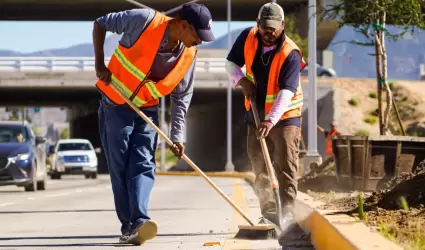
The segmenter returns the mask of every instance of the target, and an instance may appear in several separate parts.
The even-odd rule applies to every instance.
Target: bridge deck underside
[[[91,21],[98,17],[107,13],[128,9],[137,8],[135,5],[123,0],[107,0],[103,1],[97,0],[65,0],[59,1],[37,0],[0,0],[0,20],[61,20],[68,21],[72,20]],[[254,20],[261,5],[270,1],[262,0],[232,0],[232,19],[240,21],[252,21]],[[225,0],[202,0],[198,3],[202,3],[209,7],[215,20],[222,21],[227,19],[226,7],[227,5]],[[176,0],[146,0],[142,1],[138,0],[143,4],[160,11],[165,11],[174,8],[188,1]],[[285,8],[285,12],[291,12],[300,4],[307,3],[307,0],[284,0],[286,1],[276,1]]]

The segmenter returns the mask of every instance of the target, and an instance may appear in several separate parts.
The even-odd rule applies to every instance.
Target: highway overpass
[[[51,21],[93,21],[98,17],[110,12],[114,12],[133,8],[137,8],[134,4],[130,3],[125,0],[63,0],[59,1],[49,0],[0,0],[0,20]],[[308,10],[307,6],[308,0],[276,0],[284,8],[286,15],[293,14],[297,17],[297,28],[301,36],[308,37]],[[271,1],[263,0],[232,0],[232,21],[255,21],[258,11],[262,4]],[[325,50],[338,29],[336,22],[324,21],[318,24],[317,35],[317,49],[321,51]],[[197,2],[207,5],[212,13],[214,21],[227,21],[227,0],[201,0]],[[138,0],[138,2],[155,9],[162,11],[170,10],[188,1],[182,0]],[[323,6],[332,3],[332,0],[317,0],[317,6]]]
[[[61,106],[67,108],[67,118],[70,125],[70,133],[72,137],[79,137],[89,139],[95,147],[101,147],[98,130],[97,111],[100,96],[94,85],[96,80],[93,68],[93,58],[0,58],[0,106]],[[198,58],[196,68],[195,93],[187,117],[187,154],[205,171],[223,170],[226,162],[226,140],[227,76],[224,70],[224,59]],[[246,154],[246,128],[244,124],[244,114],[243,97],[237,88],[233,93],[233,119],[232,129],[233,133],[233,158],[236,170],[243,170],[248,168]],[[333,119],[333,87],[325,84],[318,87],[318,111],[320,124],[326,124]],[[305,100],[303,119],[303,136],[307,139],[307,102],[308,98],[307,83],[303,84]],[[324,153],[324,139],[319,134],[319,152]],[[181,170],[188,167],[182,162],[178,166]],[[169,104],[169,98],[166,98],[167,108]],[[106,170],[104,165],[102,171]]]

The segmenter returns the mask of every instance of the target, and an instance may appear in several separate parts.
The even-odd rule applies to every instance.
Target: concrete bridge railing
[[[23,72],[28,71],[35,72],[81,72],[94,71],[95,59],[94,57],[0,57],[0,72]],[[196,72],[209,73],[223,73],[225,70],[225,58],[202,58],[198,57],[196,63]],[[104,59],[106,64],[110,61],[110,57]]]

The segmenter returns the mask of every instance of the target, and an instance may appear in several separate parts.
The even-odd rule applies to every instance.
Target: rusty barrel
[[[332,145],[336,168],[336,174],[340,184],[344,184],[345,187],[355,190],[368,191],[375,191],[385,187],[385,183],[390,179],[404,172],[413,172],[420,161],[425,160],[425,138],[420,137],[400,136],[359,136],[341,135],[332,137]]]

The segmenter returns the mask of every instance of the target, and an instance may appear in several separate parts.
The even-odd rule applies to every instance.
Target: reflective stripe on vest
[[[285,61],[287,56],[294,50],[298,51],[302,57],[302,52],[294,42],[286,35],[282,48],[278,51],[276,53],[271,64],[267,86],[267,91],[265,103],[265,116],[267,116],[271,110],[274,103],[280,91],[278,80],[281,68]],[[255,85],[255,78],[252,70],[252,66],[258,46],[258,39],[256,36],[258,29],[257,27],[253,27],[250,31],[244,45],[244,52],[246,68],[246,77]],[[300,83],[296,92],[289,105],[285,110],[281,118],[281,120],[293,117],[300,117],[301,115],[303,103],[303,96],[301,83]],[[250,101],[245,98],[245,107],[248,112],[250,109]],[[306,66],[305,62],[302,58],[301,65],[301,70]]]
[[[115,50],[109,62],[108,67],[112,74],[112,84],[118,88],[124,96],[128,98],[138,107],[146,107],[158,105],[160,98],[167,95],[173,91],[175,87],[179,84],[188,71],[194,60],[197,51],[195,47],[189,48],[184,48],[174,67],[165,78],[156,82],[149,79],[151,68],[170,19],[171,18],[155,11],[155,15],[133,46],[126,48],[119,44]],[[98,80],[96,85],[110,100],[116,104],[124,104],[125,102],[112,88],[104,84],[102,81]]]
[[[133,74],[140,82],[143,82],[146,76],[146,74],[140,70],[135,66],[124,56],[119,47],[117,47],[114,53],[114,54],[118,60],[126,70]],[[157,89],[152,81],[147,81],[145,84],[149,91],[152,97],[156,99],[160,98],[162,96],[158,89]]]

